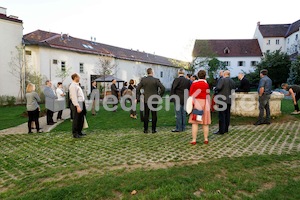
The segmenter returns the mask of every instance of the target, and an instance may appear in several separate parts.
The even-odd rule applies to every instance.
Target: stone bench
[[[254,117],[258,117],[259,113],[258,93],[254,92],[250,92],[248,93],[234,93],[233,96],[231,110],[231,114],[234,115],[241,116]],[[282,94],[278,92],[274,92],[271,94],[270,103],[270,108],[271,116],[277,116],[281,115],[281,101],[284,97],[284,94]]]

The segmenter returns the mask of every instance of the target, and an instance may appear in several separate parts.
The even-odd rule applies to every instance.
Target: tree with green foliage
[[[296,60],[292,61],[289,73],[289,78],[288,76],[287,82],[289,85],[300,84],[300,56],[298,56]]]
[[[209,85],[213,85],[214,84],[217,77],[217,75],[218,71],[223,70],[227,70],[227,68],[224,62],[220,61],[216,58],[213,58],[209,60],[208,63],[207,69],[208,75],[207,82],[208,80]]]
[[[281,50],[276,50],[276,51],[264,53],[264,57],[262,58],[261,62],[257,64],[257,67],[254,73],[259,74],[260,70],[265,69],[269,70],[268,71],[268,75],[272,80],[274,86],[276,87],[280,87],[281,83],[286,82],[287,79],[289,75],[289,71],[291,66],[291,63],[290,58],[287,53],[281,52]]]

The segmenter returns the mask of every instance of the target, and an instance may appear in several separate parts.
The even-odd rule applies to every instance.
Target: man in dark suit
[[[114,78],[112,81],[111,87],[111,91],[112,95],[116,97],[117,101],[116,104],[112,105],[115,107],[117,108],[112,112],[116,112],[117,110],[118,102],[118,98],[119,90],[116,85],[116,81],[117,82]]]
[[[250,92],[250,84],[249,80],[245,77],[244,72],[243,74],[242,72],[238,74],[238,78],[240,81],[240,85],[236,90],[236,92]]]
[[[178,72],[178,77],[173,80],[171,91],[170,93],[172,102],[174,100],[175,105],[176,119],[176,129],[172,130],[172,132],[180,132],[185,131],[186,121],[186,113],[184,107],[185,101],[184,97],[184,93],[187,89],[187,92],[190,88],[191,84],[190,80],[186,79],[184,76],[184,69],[179,69]],[[173,99],[172,96],[173,94],[176,98]]]
[[[137,101],[140,101],[141,91],[139,90],[143,89],[144,91],[144,108],[145,112],[144,117],[144,133],[148,133],[148,126],[150,110],[151,110],[152,120],[152,133],[156,133],[157,132],[156,128],[157,120],[157,110],[156,112],[158,98],[153,98],[153,95],[158,95],[162,96],[164,94],[165,88],[162,84],[159,79],[153,77],[153,70],[150,68],[148,68],[147,71],[148,76],[141,79],[141,81],[137,87],[136,92],[137,90]]]
[[[219,105],[218,109],[219,125],[219,130],[213,134],[223,134],[228,132],[228,128],[230,123],[230,117],[231,101],[231,97],[232,91],[235,87],[234,81],[230,78],[230,72],[231,71],[227,70],[224,73],[223,78],[220,79],[214,91],[218,93],[215,97],[215,103]]]

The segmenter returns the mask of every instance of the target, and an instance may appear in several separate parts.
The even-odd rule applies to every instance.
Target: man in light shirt
[[[69,88],[71,103],[70,107],[71,107],[73,114],[74,119],[73,120],[72,129],[73,137],[75,138],[79,138],[85,135],[82,131],[84,122],[84,118],[86,114],[85,100],[84,95],[82,89],[79,84],[80,78],[80,76],[76,73],[74,73],[71,77],[73,81],[70,86]]]

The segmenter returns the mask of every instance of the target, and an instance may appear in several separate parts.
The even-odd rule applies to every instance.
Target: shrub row
[[[15,105],[16,101],[16,97],[12,96],[5,95],[1,95],[0,98],[0,106],[5,106],[3,105],[11,106]]]

